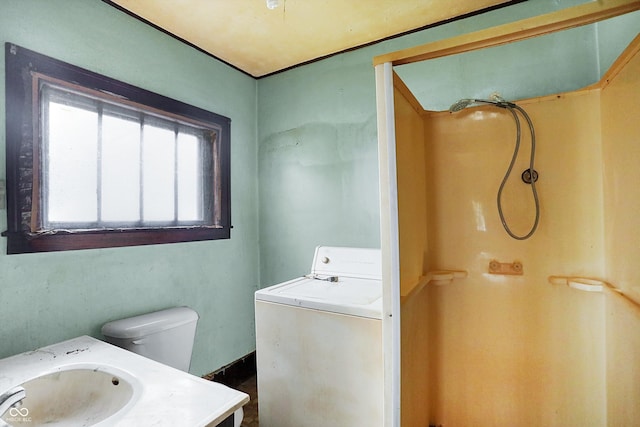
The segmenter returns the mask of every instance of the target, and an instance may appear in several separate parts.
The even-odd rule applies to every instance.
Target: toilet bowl
[[[190,364],[198,317],[197,313],[189,307],[176,307],[137,316],[108,322],[102,328],[102,333],[105,337],[107,342],[183,371],[188,372]],[[234,426],[239,427],[244,416],[242,406],[234,414]]]

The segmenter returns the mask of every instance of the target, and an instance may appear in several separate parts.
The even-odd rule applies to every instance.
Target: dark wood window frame
[[[230,119],[225,117],[63,62],[6,42],[5,47],[6,81],[6,150],[7,230],[1,234],[7,237],[7,253],[12,254],[112,247],[224,239],[230,238],[231,220],[230,193]],[[215,133],[212,156],[213,168],[209,184],[211,191],[206,196],[206,207],[211,213],[209,220],[203,225],[147,227],[137,228],[108,228],[36,231],[38,211],[40,166],[38,153],[41,142],[39,100],[40,83],[43,79],[86,89],[87,92],[99,93],[126,103],[145,106],[149,111],[156,111],[181,121],[208,125]]]

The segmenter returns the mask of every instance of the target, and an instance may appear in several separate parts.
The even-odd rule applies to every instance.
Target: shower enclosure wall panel
[[[398,194],[398,222],[402,229],[399,236],[399,243],[402,260],[400,267],[401,295],[406,296],[416,284],[418,278],[430,269],[428,251],[428,219],[427,200],[429,196],[425,190],[427,185],[426,156],[426,150],[424,136],[424,120],[416,110],[417,106],[412,103],[411,95],[406,87],[402,87],[402,81],[395,81],[401,88],[396,87],[394,93],[394,101],[396,128],[396,161],[401,167],[397,167],[397,178],[399,183]]]
[[[619,58],[619,71],[602,91],[602,128],[604,175],[604,199],[606,278],[636,300],[640,302],[640,265],[637,261],[640,257],[640,216],[640,193],[637,186],[640,181],[640,100],[640,35],[632,44],[636,49],[628,55]],[[640,419],[640,332],[640,306],[631,304],[612,294],[608,294],[606,300],[607,396],[608,427],[635,425]]]
[[[420,277],[430,270],[427,227],[426,159],[425,155],[424,122],[419,113],[421,108],[401,81],[396,78],[394,92],[396,160],[400,167],[397,169],[398,191],[399,250],[402,261],[400,265],[401,320],[401,427],[423,427],[430,424],[431,404],[431,387],[428,378],[432,355],[435,350],[429,338],[428,318],[430,313],[426,306],[429,302],[424,291],[416,290]]]
[[[497,216],[496,191],[514,147],[513,124],[508,115],[489,107],[476,108],[455,115],[446,113],[425,118],[430,225],[429,235],[433,242],[433,263],[441,268],[464,268],[470,273],[467,279],[432,290],[437,316],[431,325],[435,336],[435,365],[436,420],[446,425],[539,425],[554,426],[577,425],[603,425],[605,420],[604,395],[604,349],[592,347],[604,339],[601,299],[583,298],[578,302],[568,290],[557,291],[548,286],[547,277],[555,271],[599,276],[604,272],[602,258],[602,216],[598,208],[602,200],[599,132],[599,97],[596,92],[558,98],[552,97],[521,104],[532,115],[538,136],[537,167],[540,173],[538,189],[543,205],[543,218],[535,235],[526,241],[516,241],[506,235]],[[519,172],[528,168],[524,157],[515,166],[515,176],[504,190],[504,212],[515,230],[527,229],[533,220],[533,204],[525,184],[518,179]],[[524,267],[524,276],[488,275],[488,264],[493,258],[503,262],[521,261]],[[523,151],[528,152],[527,140],[523,140]]]
[[[478,108],[464,111],[465,117],[424,111],[404,82],[396,78],[396,131],[379,138],[381,166],[397,155],[393,178],[381,173],[382,208],[393,212],[381,220],[383,233],[399,231],[398,241],[382,240],[383,251],[395,262],[399,253],[402,303],[402,425],[410,427],[427,425],[602,426],[636,425],[640,417],[640,296],[640,215],[640,193],[636,185],[640,179],[640,96],[640,34],[598,83],[585,89],[516,102],[532,116],[538,139],[536,168],[540,174],[538,189],[542,207],[540,229],[527,241],[513,241],[505,235],[496,213],[495,191],[513,148],[513,132],[499,123],[500,112]],[[621,20],[597,22],[596,68],[611,64],[601,56],[637,32],[640,0],[601,1],[541,17],[533,31],[547,32],[551,21],[571,27],[578,19],[600,19],[635,9]],[[496,45],[496,32],[517,41],[523,35],[521,27],[504,26],[475,34],[474,45],[466,35],[374,58],[375,66],[406,64]],[[583,292],[550,280],[550,276],[600,277],[623,291]],[[512,206],[506,208],[518,227],[526,227],[527,199],[520,195],[516,179],[504,195]],[[424,282],[428,272],[442,269],[467,270],[467,278],[440,287]],[[492,258],[502,262],[521,261],[525,272],[520,276],[489,274],[488,263]],[[465,96],[486,95],[502,89],[494,86],[474,89]],[[423,118],[424,144],[421,148],[415,138]],[[475,75],[469,75],[459,86],[478,84]],[[420,378],[426,382],[428,390],[419,401]],[[425,92],[437,103],[445,100],[429,91]],[[424,197],[427,204],[423,217],[418,214]],[[387,201],[397,192],[397,205]],[[528,83],[524,69],[521,77],[523,86]],[[425,82],[434,77],[423,72]],[[525,49],[524,56],[538,57]]]
[[[599,93],[593,91],[558,97],[541,98],[522,104],[535,121],[539,147],[536,163],[540,176],[538,190],[541,198],[543,218],[535,235],[526,241],[515,241],[506,235],[498,218],[495,194],[514,147],[513,121],[498,110],[482,107],[455,114],[429,112],[423,117],[424,141],[420,148],[407,135],[415,134],[416,120],[396,115],[400,244],[400,256],[418,248],[401,269],[403,295],[427,302],[429,314],[416,322],[414,304],[403,302],[403,337],[427,336],[430,366],[427,372],[409,368],[429,384],[428,401],[423,409],[432,423],[448,425],[500,425],[527,426],[606,425],[604,371],[603,295],[577,295],[568,288],[550,288],[546,278],[553,272],[598,276],[604,273],[602,255],[603,239],[601,206],[602,198]],[[530,195],[519,178],[504,190],[504,208],[515,227],[527,228],[533,219]],[[419,275],[433,269],[465,269],[469,278],[439,287],[428,285],[421,294],[409,295]],[[408,172],[427,174],[423,189],[427,203],[424,219],[403,213],[403,193],[408,201],[421,182]],[[487,274],[489,260],[520,261],[524,264],[524,276],[504,276]],[[403,386],[403,424],[405,420],[405,401],[412,419],[420,418],[415,401],[404,392],[418,389],[415,378]],[[528,167],[526,160],[519,160],[514,176]],[[412,362],[412,355],[403,354],[403,369]],[[417,274],[419,256],[424,256],[423,271]],[[398,106],[412,102],[395,100],[396,110],[408,112]],[[418,158],[425,158],[424,168],[415,167]],[[423,223],[428,224],[424,236],[419,231]],[[427,328],[426,335],[410,329]],[[528,141],[524,138],[522,151],[527,152]],[[412,374],[403,372],[403,381]]]
[[[535,119],[538,142],[536,166],[539,170],[538,192],[545,198],[542,207],[544,218],[537,233],[528,241],[519,242],[509,238],[503,230],[496,208],[496,192],[510,159],[514,144],[514,126],[508,114],[490,107],[470,109],[458,114],[436,113],[425,117],[425,142],[427,163],[429,242],[433,249],[431,263],[440,268],[463,268],[475,274],[486,273],[489,261],[494,258],[504,262],[519,260],[524,263],[526,277],[536,274],[545,282],[550,273],[596,275],[604,273],[603,247],[602,178],[599,93],[594,90],[559,97],[546,97],[522,104]],[[530,192],[518,176],[529,166],[526,158],[519,158],[512,177],[503,194],[505,215],[516,230],[526,230],[533,221],[533,204]],[[523,140],[522,151],[527,152],[527,141]]]

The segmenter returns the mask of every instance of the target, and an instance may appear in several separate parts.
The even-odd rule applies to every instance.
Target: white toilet
[[[188,307],[177,307],[114,321],[105,324],[102,328],[102,333],[105,337],[107,342],[183,371],[188,372],[190,364],[198,317],[198,313]],[[239,427],[243,417],[243,409],[239,408],[234,415],[234,427]]]

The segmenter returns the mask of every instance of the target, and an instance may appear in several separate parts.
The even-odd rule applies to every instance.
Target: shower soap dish
[[[573,289],[595,293],[604,292],[609,295],[617,295],[626,301],[630,307],[640,311],[640,301],[627,293],[613,284],[602,279],[574,276],[549,276],[548,281],[553,285],[565,285]],[[635,286],[632,290],[637,288]]]
[[[568,280],[568,286],[571,288],[584,291],[591,292],[602,292],[604,287],[603,281],[584,278],[572,278]]]
[[[558,284],[565,285],[573,289],[589,292],[603,292],[603,291],[607,285],[605,281],[597,279],[582,277],[572,276],[549,276],[549,283],[556,285]],[[611,289],[615,291],[619,291],[611,285]]]

